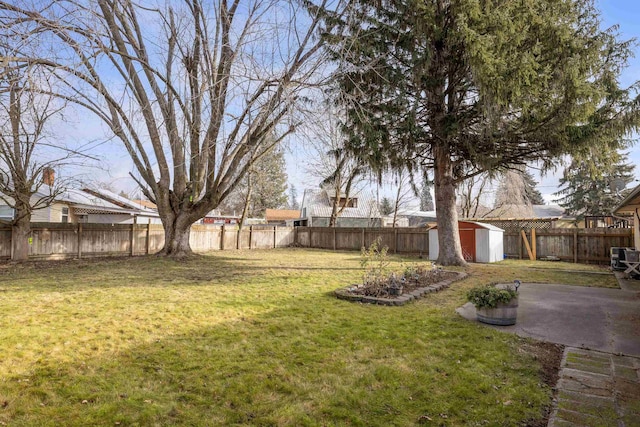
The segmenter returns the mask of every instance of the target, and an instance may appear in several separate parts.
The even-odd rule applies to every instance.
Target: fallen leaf
[[[504,402],[503,401],[503,405],[507,406],[512,404],[513,403],[509,400]]]
[[[83,399],[81,403],[84,404],[88,404],[89,403],[88,400],[85,399],[84,401]]]

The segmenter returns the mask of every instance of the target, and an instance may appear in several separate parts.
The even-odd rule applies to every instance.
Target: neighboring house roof
[[[134,199],[136,200],[132,200],[132,202],[138,205],[148,208],[148,209],[157,210],[157,205],[150,201],[146,200],[138,199]]]
[[[614,214],[629,213],[635,213],[636,209],[640,208],[640,185],[631,191],[628,196],[623,199],[613,211]]]
[[[436,215],[436,211],[425,211],[415,210],[403,209],[399,209],[397,214],[398,216],[417,217],[423,218],[434,219],[435,221]]]
[[[157,212],[149,209],[136,206],[133,202],[105,190],[82,190],[70,188],[61,192],[55,197],[54,202],[63,203],[72,207],[77,214],[123,214],[149,216],[158,217]],[[47,185],[43,184],[33,195],[37,197],[49,197],[53,190]],[[123,199],[130,203],[126,203],[119,199]]]
[[[485,217],[490,218],[531,218],[536,216],[532,207],[532,205],[520,204],[505,204],[496,208],[491,212],[485,215]]]
[[[82,190],[69,188],[59,194],[55,199],[56,202],[60,202],[68,204],[73,207],[76,213],[81,214],[124,214],[150,216],[156,217],[159,215],[155,211],[145,208],[138,207],[131,201],[106,190],[92,190],[86,189]],[[36,194],[42,197],[50,194],[50,188],[46,185],[42,185]]]
[[[477,218],[471,218],[469,219],[486,220],[518,220],[522,221],[527,220],[556,219],[566,218],[565,214],[565,209],[558,205],[505,205],[497,209],[488,216]]]
[[[157,211],[140,205],[134,201],[107,190],[103,189],[94,189],[84,188],[82,191],[124,209],[137,211],[138,215],[158,216]]]
[[[534,216],[540,218],[558,218],[565,217],[565,208],[555,204],[548,205],[532,205]]]
[[[306,212],[306,217],[318,217],[327,218],[331,217],[332,208],[330,200],[330,194],[335,194],[335,192],[322,189],[305,189],[302,203],[301,212]],[[350,199],[357,199],[356,207],[345,207],[340,216],[342,218],[381,218],[377,203],[372,194],[361,191],[350,196]]]
[[[300,218],[300,210],[278,209],[266,209],[265,214],[265,219],[268,221],[283,221],[296,219]]]

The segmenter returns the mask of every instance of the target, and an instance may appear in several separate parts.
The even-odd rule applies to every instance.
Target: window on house
[[[3,220],[8,221],[13,220],[14,212],[13,208],[9,206],[4,205],[0,205],[0,220]]]
[[[357,208],[357,198],[350,198],[348,199],[344,197],[340,197],[338,205],[341,207],[345,206],[346,207],[353,208]],[[335,198],[332,198],[332,202],[335,201]]]
[[[61,222],[64,223],[68,223],[69,221],[69,209],[68,207],[64,207],[62,208],[61,217]]]

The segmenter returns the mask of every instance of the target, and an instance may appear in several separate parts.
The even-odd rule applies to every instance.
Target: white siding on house
[[[60,222],[58,221],[53,221],[49,218],[51,218],[51,206],[40,209],[34,210],[31,217],[31,222]]]
[[[87,214],[89,223],[114,224],[133,224],[133,216],[129,214]]]
[[[50,215],[49,221],[52,222],[57,223],[61,223],[62,221],[62,207],[67,207],[67,205],[64,205],[60,203],[55,203],[50,206],[50,211],[49,215]]]

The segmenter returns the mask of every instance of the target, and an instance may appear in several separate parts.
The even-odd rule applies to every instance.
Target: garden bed
[[[429,293],[439,291],[449,287],[454,282],[464,278],[468,275],[463,272],[457,272],[445,270],[435,269],[421,276],[419,280],[407,280],[403,285],[401,295],[391,295],[389,283],[382,282],[354,285],[336,290],[335,294],[337,298],[354,302],[358,302],[394,306],[400,306],[416,299],[418,299]]]

